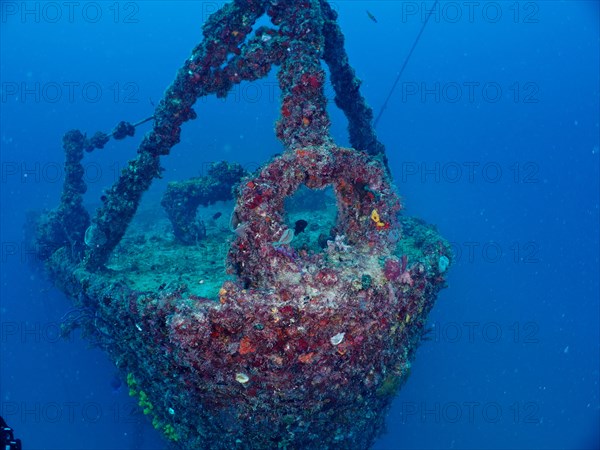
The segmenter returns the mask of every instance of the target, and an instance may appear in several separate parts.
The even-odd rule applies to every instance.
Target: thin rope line
[[[378,114],[374,122],[373,128],[376,128],[379,121],[384,111],[387,107],[388,103],[392,96],[394,92],[396,87],[399,82],[404,71],[424,31],[427,24],[437,5],[439,0],[435,0],[433,6],[430,10],[405,60],[393,84],[391,89]]]

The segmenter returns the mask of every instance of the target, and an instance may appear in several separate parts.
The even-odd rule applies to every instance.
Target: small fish
[[[308,224],[308,222],[304,220],[301,219],[295,222],[294,231],[294,236],[296,236],[302,232],[304,231]]]
[[[370,11],[366,10],[367,16],[368,14],[369,20],[370,18],[373,22],[378,23],[377,19],[376,18]]]
[[[213,221],[214,220],[216,220],[222,216],[222,213],[220,212],[218,212],[216,213],[212,216]]]

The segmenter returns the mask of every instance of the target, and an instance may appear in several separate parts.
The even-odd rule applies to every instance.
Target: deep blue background
[[[412,375],[390,411],[387,434],[378,441],[376,449],[440,449],[598,448],[599,394],[599,261],[599,147],[598,3],[541,1],[537,2],[480,2],[471,21],[464,2],[442,2],[442,13],[431,20],[377,128],[380,139],[385,143],[395,180],[408,212],[436,224],[454,246],[457,258],[431,317],[434,338],[419,349]],[[1,133],[2,188],[1,386],[2,413],[30,449],[159,449],[165,442],[136,411],[125,389],[110,385],[116,371],[105,355],[77,337],[66,342],[56,339],[56,325],[69,306],[68,300],[27,264],[22,232],[26,211],[55,207],[60,194],[61,136],[66,130],[109,131],[118,120],[136,121],[147,116],[201,36],[199,27],[218,2],[124,2],[78,3],[72,22],[64,5],[59,20],[49,3],[25,2],[29,8],[39,8],[39,16],[22,14],[23,2],[2,2],[1,43]],[[272,78],[241,87],[225,101],[210,99],[197,104],[198,120],[185,125],[182,141],[164,161],[166,177],[146,194],[144,202],[158,201],[167,181],[197,175],[210,161],[224,159],[257,165],[282,149],[272,133],[279,106]],[[351,60],[370,104],[378,112],[420,27],[422,2],[344,2],[335,2]],[[131,138],[88,156],[89,206],[95,206],[102,188],[112,183],[118,170],[136,151]],[[346,144],[345,119],[332,106],[333,133],[339,144]],[[440,94],[420,95],[438,85]],[[67,85],[75,82],[73,98],[69,98]],[[368,19],[366,8],[378,18],[378,24]],[[417,16],[405,14],[412,6],[419,9]],[[470,99],[468,85],[476,86]]]

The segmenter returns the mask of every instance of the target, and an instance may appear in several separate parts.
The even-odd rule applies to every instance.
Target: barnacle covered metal
[[[72,317],[115,359],[143,410],[173,445],[187,449],[362,449],[370,447],[384,427],[385,416],[394,396],[410,371],[410,363],[423,333],[428,313],[441,287],[452,257],[447,242],[430,226],[401,214],[401,204],[387,169],[383,147],[372,129],[372,112],[360,94],[360,84],[348,62],[335,14],[326,0],[291,1],[234,0],[209,18],[204,27],[204,40],[192,52],[154,112],[152,130],[144,136],[135,159],[128,163],[117,182],[102,196],[102,206],[91,216],[83,206],[82,195],[86,191],[81,163],[86,148],[95,146],[80,131],[70,131],[64,137],[67,176],[59,208],[41,217],[36,237],[45,266],[58,287],[71,296],[78,311],[87,311]],[[156,216],[132,222],[143,194],[161,173],[160,160],[180,140],[181,124],[198,116],[192,108],[197,98],[210,94],[225,96],[235,83],[263,77],[277,65],[282,104],[276,131],[285,151],[251,175],[234,164],[216,163],[207,176],[171,184],[162,202],[172,223]],[[352,149],[337,146],[331,137],[324,93],[325,76],[322,61],[328,64],[338,106],[347,114]],[[286,204],[300,189],[334,193],[322,206],[290,212]],[[208,215],[201,225],[195,220],[198,207],[222,208]],[[272,26],[252,27],[262,14],[270,16]],[[232,217],[229,226],[219,223],[221,217]],[[335,210],[335,219],[330,223],[323,218]],[[233,197],[235,204],[214,204]]]

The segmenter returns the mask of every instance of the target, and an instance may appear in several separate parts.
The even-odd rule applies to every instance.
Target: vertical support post
[[[276,126],[276,134],[288,150],[310,146],[332,145],[333,141],[329,133],[330,121],[326,110],[327,102],[324,92],[325,74],[321,62],[324,47],[323,22],[319,0],[300,2],[296,0],[287,0],[280,2],[270,10],[274,24],[281,24],[279,33],[289,38],[288,55],[284,60],[278,73],[279,82],[282,93],[281,114]]]
[[[358,150],[364,151],[373,156],[381,156],[387,168],[387,159],[385,155],[385,147],[377,138],[373,125],[373,112],[360,91],[361,82],[355,75],[355,71],[351,66],[344,45],[344,37],[337,22],[337,14],[326,0],[320,0],[321,7],[325,18],[323,30],[325,44],[323,57],[330,70],[331,80],[335,93],[335,103],[344,113],[348,120],[349,141],[352,147]]]

